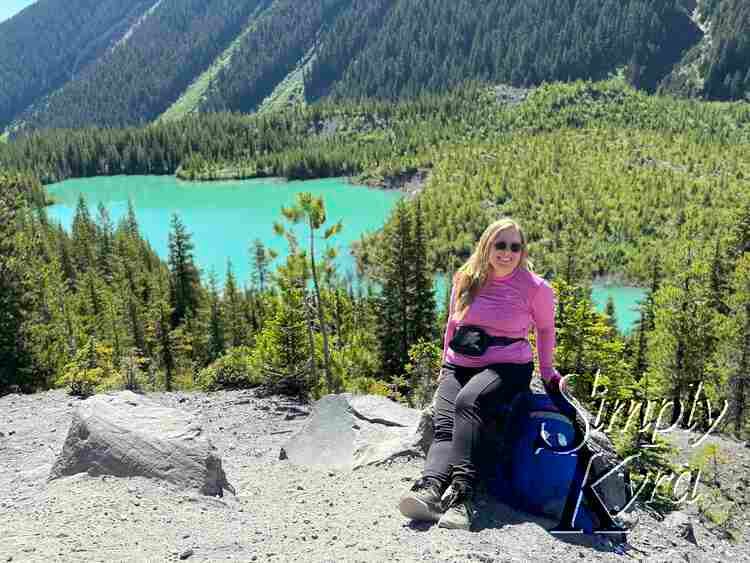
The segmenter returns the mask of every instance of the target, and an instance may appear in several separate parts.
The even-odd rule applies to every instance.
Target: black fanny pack
[[[449,343],[449,347],[456,352],[463,355],[474,356],[482,356],[490,346],[505,346],[521,340],[527,340],[524,338],[516,338],[493,336],[487,334],[481,327],[466,325],[458,328],[454,336]]]

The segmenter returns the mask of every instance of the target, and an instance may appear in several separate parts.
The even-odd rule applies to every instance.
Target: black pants
[[[437,392],[434,421],[434,440],[429,450],[422,476],[438,479],[444,483],[454,479],[473,488],[477,473],[475,463],[480,440],[480,429],[483,421],[496,416],[502,405],[509,404],[517,394],[528,390],[534,367],[533,361],[525,364],[500,363],[478,368],[469,368],[445,363],[443,367],[444,373]]]

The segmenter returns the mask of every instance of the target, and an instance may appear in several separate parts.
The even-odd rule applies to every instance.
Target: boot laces
[[[459,507],[463,506],[467,511],[469,510],[468,505],[471,499],[471,493],[466,486],[461,483],[454,482],[451,488],[449,495],[444,499],[443,504],[445,510],[455,507]]]

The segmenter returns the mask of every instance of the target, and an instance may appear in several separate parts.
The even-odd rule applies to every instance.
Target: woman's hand
[[[558,371],[553,367],[551,368],[542,368],[541,373],[543,384],[548,394],[560,394],[560,384],[562,377]]]

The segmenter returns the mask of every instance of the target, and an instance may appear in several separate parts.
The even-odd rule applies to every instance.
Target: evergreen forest
[[[616,75],[642,91],[716,100],[745,100],[750,93],[750,8],[745,0],[470,0],[422,2],[415,0],[208,0],[140,0],[136,1],[44,0],[0,25],[0,131],[15,137],[37,129],[142,126],[171,111],[179,116],[195,113],[260,111],[273,99],[277,105],[308,103],[325,98],[356,101],[364,98],[393,101],[428,93],[445,94],[469,79],[529,88],[553,81],[603,80]]]

